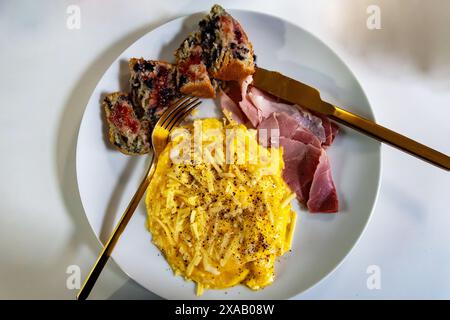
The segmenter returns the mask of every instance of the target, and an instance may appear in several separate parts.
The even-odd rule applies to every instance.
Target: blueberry
[[[189,47],[192,47],[195,43],[196,42],[194,37],[190,37],[187,41]]]
[[[137,72],[140,70],[141,70],[141,66],[140,66],[139,62],[136,62],[133,67],[134,71]]]
[[[144,65],[144,69],[151,72],[155,69],[154,68],[153,64],[149,62],[145,62]]]
[[[134,106],[133,104],[133,109],[137,118],[140,119],[144,116],[145,112],[145,110],[140,106]]]
[[[243,60],[246,58],[243,56],[242,56],[241,52],[237,51],[234,51],[233,53],[233,57],[236,59]]]
[[[160,66],[158,70],[158,76],[162,78],[167,77],[168,75],[168,71],[166,67],[162,66]]]
[[[212,19],[211,24],[216,28],[219,26],[219,22],[220,18],[219,16],[216,16]]]
[[[240,30],[235,30],[234,33],[236,38],[238,42],[241,42],[242,34]]]
[[[159,98],[160,105],[165,106],[169,104],[171,99],[173,98],[174,94],[173,90],[170,88],[162,88],[159,93],[160,97]]]
[[[154,88],[153,87],[153,83],[152,79],[146,79],[145,81],[144,79],[144,84],[150,89]]]
[[[219,48],[213,48],[210,53],[209,57],[206,64],[209,69],[216,61],[219,55],[219,50],[221,50],[220,45]]]
[[[112,109],[113,106],[111,100],[107,97],[105,97],[104,101],[107,105],[109,109]]]
[[[179,87],[181,87],[187,82],[187,78],[186,75],[182,74],[181,76],[180,74],[179,83]]]

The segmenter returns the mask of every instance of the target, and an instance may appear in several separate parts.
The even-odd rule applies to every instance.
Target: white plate
[[[292,251],[280,258],[276,266],[276,281],[263,290],[253,292],[242,285],[230,289],[208,291],[200,298],[215,299],[283,299],[293,297],[314,285],[337,267],[359,239],[369,219],[377,197],[380,174],[380,144],[347,128],[342,128],[341,132],[328,152],[340,201],[340,211],[338,215],[310,214],[295,206],[298,218]],[[104,94],[126,88],[128,79],[127,60],[132,57],[141,57],[173,61],[172,54],[184,37],[193,29],[203,13],[171,21],[150,32],[138,40],[120,55],[105,73],[94,90],[83,116],[77,143],[77,179],[82,202],[91,227],[99,239],[104,243],[132,196],[144,171],[148,157],[129,157],[111,149],[105,138],[105,130],[100,102]],[[275,17],[259,13],[237,10],[229,11],[242,24],[253,44],[258,57],[257,63],[267,69],[274,69],[318,88],[327,100],[373,120],[373,113],[363,91],[352,73],[330,48],[309,33],[299,27]],[[145,228],[145,209],[142,201],[121,238],[113,254],[113,258],[126,274],[149,290],[165,298],[174,299],[196,299],[194,284],[174,275],[165,260],[151,241],[151,237]],[[201,105],[199,117],[220,115],[214,102],[210,99]]]

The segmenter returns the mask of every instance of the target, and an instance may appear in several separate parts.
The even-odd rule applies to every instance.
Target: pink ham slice
[[[248,93],[248,96],[251,102],[257,107],[261,114],[263,118],[269,117],[272,113],[277,112],[284,112],[292,115],[292,114],[296,113],[295,109],[290,105],[276,101],[276,99],[264,92],[254,87],[251,87]]]
[[[280,137],[280,146],[283,147],[284,154],[283,155],[285,166],[283,173],[283,178],[288,185],[296,194],[299,201],[306,205],[309,211],[313,213],[321,212],[324,213],[334,213],[338,211],[339,204],[336,189],[332,178],[330,165],[326,153],[323,149],[291,139]]]
[[[239,103],[239,107],[240,107],[242,111],[246,116],[254,127],[256,128],[258,125],[262,120],[262,115],[260,111],[255,105],[253,105],[248,96],[247,90],[249,85],[253,80],[252,76],[248,76],[248,77],[244,79],[241,83],[241,93],[242,99]]]
[[[292,139],[299,141],[300,141],[306,144],[310,144],[318,148],[322,147],[321,146],[321,143],[315,135],[314,135],[309,131],[299,126],[292,136]]]
[[[324,147],[330,146],[334,139],[337,133],[337,125],[331,122],[328,117],[310,112],[303,108],[284,103],[278,101],[272,96],[254,87],[249,87],[252,81],[252,76],[249,76],[240,83],[241,99],[238,104],[242,112],[238,112],[229,99],[224,100],[221,104],[222,108],[227,110],[235,114],[235,118],[242,122],[243,118],[242,113],[249,120],[254,128],[257,128],[261,122],[268,118],[274,113],[282,114],[288,116],[296,121],[299,127],[314,134]],[[303,135],[300,131],[298,134]]]
[[[330,146],[334,140],[338,132],[339,127],[334,123],[330,121],[328,117],[324,115],[318,114],[315,115],[320,118],[322,121],[323,126],[325,131],[325,140],[323,143],[324,148],[326,148]]]
[[[332,136],[331,123],[327,116],[317,115],[321,120],[324,128],[325,136],[325,141],[323,141],[323,146],[326,147],[331,145],[332,140]]]
[[[332,138],[331,143],[333,142],[339,131],[339,126],[336,124],[332,122],[331,122]]]
[[[321,144],[320,140],[310,131],[299,125],[297,121],[292,117],[285,113],[281,113],[279,114],[275,114],[279,124],[280,130],[280,135],[284,137],[288,137],[301,142],[305,144],[310,144],[320,149]]]
[[[262,118],[267,118],[274,112],[286,114],[293,118],[300,126],[310,131],[322,142],[326,141],[325,129],[322,123],[322,119],[319,117],[314,115],[310,112],[300,107],[276,101],[273,97],[262,91],[254,87],[251,87],[248,94],[249,99],[258,110]]]
[[[259,124],[258,129],[260,131],[263,129],[267,130],[267,137],[270,137],[270,130],[278,129],[280,137],[290,138],[301,142],[305,144],[310,144],[318,148],[321,148],[321,143],[317,137],[308,130],[301,127],[295,119],[289,115],[285,113],[277,113],[275,112],[265,119]],[[264,147],[268,145],[263,142]]]
[[[281,133],[279,124],[277,119],[275,113],[269,117],[261,121],[257,128],[258,130],[258,135],[259,143],[265,147],[268,147],[272,145],[273,141],[271,141],[272,136],[278,132],[279,137],[284,135]]]
[[[307,206],[310,212],[334,213],[338,211],[338,199],[336,189],[331,174],[331,170],[326,152],[323,149],[320,156],[319,163],[315,171],[311,186],[309,193],[309,198],[307,202]]]
[[[223,109],[232,113],[233,118],[236,122],[250,124],[259,131],[260,143],[265,146],[275,145],[273,138],[274,131],[279,134],[278,140],[279,146],[283,148],[283,157],[285,164],[283,172],[283,178],[288,185],[296,194],[299,201],[307,206],[309,212],[321,212],[330,213],[337,212],[339,206],[336,189],[332,178],[330,166],[327,155],[324,149],[331,145],[338,131],[338,126],[330,121],[328,117],[313,113],[299,107],[280,102],[271,96],[254,87],[248,87],[252,80],[251,76],[241,81],[241,99],[237,104],[238,98],[232,99],[224,93],[220,91],[220,102]],[[270,139],[261,139],[261,135]],[[262,130],[267,130],[264,135]]]
[[[248,121],[247,120],[241,109],[238,106],[223,90],[219,90],[219,99],[220,105],[224,113],[228,111],[231,115],[232,119],[238,123],[239,124],[244,124]]]
[[[274,116],[277,119],[280,131],[280,136],[291,138],[295,133],[296,131],[300,129],[298,122],[291,116],[285,113],[279,113],[275,112],[270,116]]]
[[[305,144],[299,141],[281,137],[279,140],[280,145],[283,149],[283,158],[285,163],[285,167],[283,171],[283,177],[288,186],[296,193],[298,200],[304,204],[306,204],[309,199],[310,191],[313,181],[316,169],[318,165],[321,154],[321,149],[308,144]]]

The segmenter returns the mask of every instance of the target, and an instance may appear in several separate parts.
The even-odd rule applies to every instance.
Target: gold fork
[[[153,149],[153,155],[144,177],[128,206],[97,259],[85,281],[77,296],[77,300],[85,300],[89,295],[92,289],[109,258],[116,244],[143,196],[150,182],[156,167],[158,157],[167,145],[170,133],[174,128],[202,102],[197,98],[185,96],[178,100],[165,111],[157,122],[153,130],[151,137]]]

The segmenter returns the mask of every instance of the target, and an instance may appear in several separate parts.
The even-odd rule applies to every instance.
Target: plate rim
[[[90,99],[104,76],[111,66],[117,62],[124,52],[137,42],[150,33],[162,28],[166,25],[175,21],[188,19],[190,17],[208,12],[204,10],[176,17],[167,21],[148,31],[136,39],[117,55],[113,62],[106,67],[92,90],[83,112],[78,128],[75,155],[75,159],[76,183],[84,215],[88,222],[90,228],[100,246],[103,247],[104,245],[89,219],[81,194],[79,183],[79,155],[80,135],[83,125],[83,120],[87,111]],[[378,167],[376,179],[376,183],[375,194],[371,206],[370,212],[362,228],[360,233],[346,254],[320,279],[305,289],[287,299],[292,299],[299,295],[304,294],[321,284],[333,274],[344,262],[359,243],[369,224],[372,219],[379,197],[383,167],[382,155],[383,151],[382,143],[376,140],[376,163]],[[310,31],[292,21],[286,19],[277,15],[254,10],[230,8],[225,8],[229,13],[236,12],[263,16],[280,21],[293,27],[300,29],[320,44],[329,49],[354,79],[362,94],[362,98],[367,102],[368,108],[369,118],[376,122],[376,115],[368,97],[362,85],[352,70],[336,51],[319,37],[314,34]],[[170,299],[170,298],[159,295],[132,277],[112,255],[110,257],[126,276],[134,281],[147,290],[164,299]]]

